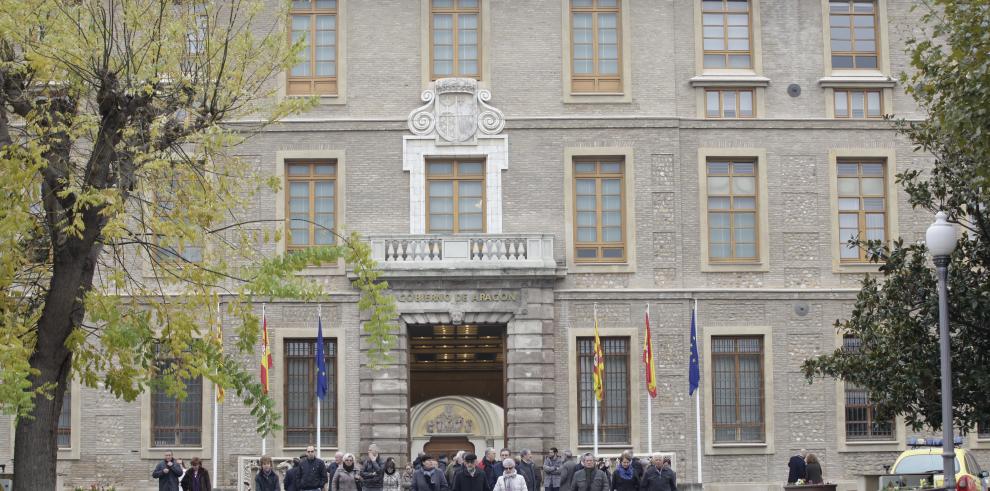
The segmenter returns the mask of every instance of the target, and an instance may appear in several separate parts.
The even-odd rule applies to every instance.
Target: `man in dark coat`
[[[788,463],[789,471],[787,481],[788,485],[794,483],[800,479],[805,479],[806,475],[806,467],[805,456],[808,452],[804,449],[801,449],[798,454],[791,457]]]
[[[342,465],[343,459],[343,452],[337,451],[334,456],[334,461],[327,465],[328,471],[328,481],[332,480],[333,476],[338,468]]]
[[[517,465],[517,472],[523,476],[526,482],[528,490],[533,491],[539,491],[540,485],[542,480],[539,469],[536,468],[535,464],[532,460],[532,455],[530,449],[522,449],[519,455],[519,461]]]
[[[301,460],[298,474],[299,480],[297,486],[298,491],[321,491],[328,481],[327,474],[327,469],[324,461],[316,457],[315,449],[311,444],[306,451],[306,458]]]
[[[492,490],[494,488],[499,476],[503,475],[505,470],[503,463],[506,459],[511,459],[511,452],[508,448],[504,448],[500,450],[498,462],[494,465],[494,478],[491,483]]]
[[[159,491],[179,491],[179,482],[184,470],[180,462],[173,459],[172,451],[169,450],[165,452],[163,461],[159,462],[156,466],[152,474],[153,478],[158,479],[159,483],[158,487]]]
[[[590,453],[584,453],[581,459],[582,467],[576,470],[574,474],[571,486],[571,490],[561,490],[564,491],[608,491],[609,487],[609,483],[608,478],[605,472],[597,468],[596,461],[594,455]]]
[[[483,468],[486,475],[486,481],[489,491],[494,489],[495,483],[499,474],[496,474],[496,467],[499,463],[496,459],[495,448],[487,448],[483,462],[484,466]]]
[[[292,467],[287,470],[284,477],[284,485],[285,491],[299,491],[298,485],[299,481],[300,463],[302,459],[307,458],[304,454],[301,458],[294,458],[293,460]]]
[[[476,464],[477,460],[477,456],[471,452],[463,456],[463,469],[455,473],[451,487],[451,491],[491,491],[487,483],[487,476],[483,470],[477,468]]]
[[[381,491],[382,487],[384,466],[384,462],[379,454],[377,445],[373,443],[369,446],[367,456],[361,468],[360,472],[362,487],[363,491]]]
[[[564,450],[563,454],[564,460],[563,464],[561,465],[560,478],[560,491],[570,491],[572,486],[573,478],[575,471],[579,468],[578,463],[570,450]]]
[[[425,455],[422,459],[422,467],[414,473],[411,484],[410,491],[449,491],[449,487],[443,472],[437,468],[437,462],[431,455]]]
[[[650,459],[650,465],[645,469],[643,478],[640,482],[640,491],[676,491],[676,476],[670,467],[670,457],[661,458],[661,454],[655,452]]]

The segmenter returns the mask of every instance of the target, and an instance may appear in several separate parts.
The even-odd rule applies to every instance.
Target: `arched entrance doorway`
[[[437,457],[444,455],[450,456],[460,450],[481,453],[487,447],[501,448],[504,444],[504,410],[500,406],[478,398],[467,396],[443,396],[420,403],[410,409],[411,460],[420,452],[425,452]]]

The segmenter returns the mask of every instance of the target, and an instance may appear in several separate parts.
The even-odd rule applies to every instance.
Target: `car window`
[[[918,454],[904,457],[897,465],[893,471],[894,474],[914,474],[936,472],[943,470],[943,463],[941,454]],[[960,468],[960,464],[957,456],[955,460],[955,471],[958,472]]]
[[[967,469],[969,473],[975,475],[979,475],[982,471],[981,467],[975,457],[971,454],[967,453],[965,456],[966,459]]]

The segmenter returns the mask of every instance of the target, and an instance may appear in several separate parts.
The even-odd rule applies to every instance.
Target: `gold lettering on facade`
[[[397,301],[410,303],[414,302],[419,303],[453,303],[476,302],[517,302],[519,299],[519,293],[514,291],[498,291],[493,292],[454,293],[438,292],[416,293],[418,292],[403,292],[395,294]]]

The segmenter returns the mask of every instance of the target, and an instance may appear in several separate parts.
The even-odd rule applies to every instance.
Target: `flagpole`
[[[316,454],[317,458],[321,458],[321,401],[319,395],[316,398]],[[318,322],[321,322],[322,314],[322,304],[318,304]]]
[[[648,454],[652,457],[653,449],[653,442],[652,435],[653,431],[652,422],[652,398],[648,390],[645,395],[647,400],[647,422],[648,444]],[[650,307],[649,303],[647,303],[646,310],[647,320],[649,319]],[[650,340],[646,341],[650,343]],[[650,360],[651,364],[652,360]]]
[[[213,399],[213,430],[212,453],[212,474],[214,481],[218,480],[217,468],[219,458],[218,447],[219,407],[219,403],[217,395],[216,393]],[[217,314],[218,330],[222,331],[222,323],[221,302],[218,301],[218,309]],[[221,337],[219,341],[222,349],[223,338]]]
[[[697,478],[699,486],[703,487],[702,464],[701,418],[700,403],[700,390],[697,390],[695,395],[696,417],[696,445],[697,467]],[[694,307],[693,314],[696,328],[697,330],[698,300],[694,298]]]
[[[266,438],[263,433],[261,440],[261,454],[263,457],[266,453]],[[263,327],[266,317],[266,305],[267,304],[263,303],[262,307]],[[262,350],[262,356],[263,358],[267,357],[266,349],[263,345]],[[266,386],[267,388],[267,381]]]
[[[593,394],[593,416],[594,414],[593,423],[593,451],[596,458],[598,457],[598,424],[599,420],[598,401],[597,394]],[[597,302],[593,306],[593,313],[595,325],[597,328]],[[596,337],[597,335],[597,329],[596,331]]]

